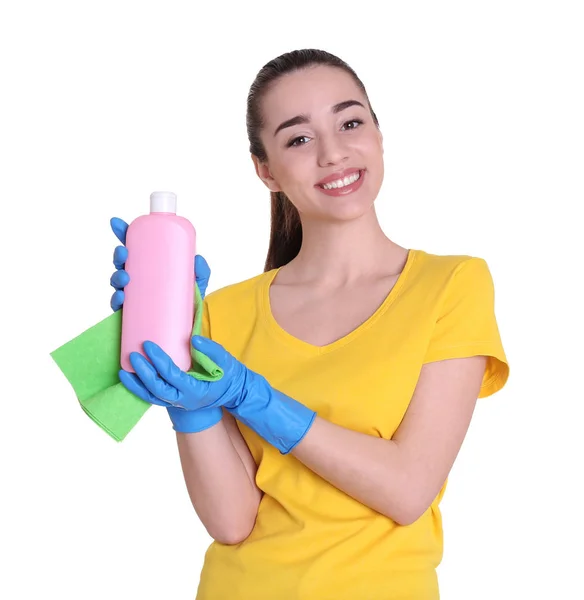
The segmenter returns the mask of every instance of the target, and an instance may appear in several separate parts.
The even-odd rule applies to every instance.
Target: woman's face
[[[369,210],[377,197],[384,176],[382,136],[375,124],[368,108],[367,100],[350,75],[337,68],[318,66],[282,76],[265,95],[262,104],[262,113],[265,124],[261,136],[269,160],[265,165],[253,157],[257,173],[271,191],[283,191],[304,218],[323,220],[349,220],[360,216]],[[333,189],[323,189],[322,180],[334,183]]]

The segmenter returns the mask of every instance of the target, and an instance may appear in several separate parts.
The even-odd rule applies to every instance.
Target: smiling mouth
[[[357,181],[361,178],[362,174],[362,170],[360,170],[353,174],[342,179],[337,180],[326,184],[318,184],[318,187],[325,190],[338,189],[349,186]]]

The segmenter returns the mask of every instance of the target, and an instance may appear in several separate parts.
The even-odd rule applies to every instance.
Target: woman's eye
[[[306,139],[308,139],[307,136],[302,136],[295,138],[288,143],[287,146],[290,147],[295,147],[299,145],[295,143],[299,140]]]
[[[351,129],[355,129],[359,126],[363,124],[363,121],[360,119],[356,119],[349,121],[345,122],[344,126],[345,126],[349,124],[356,124],[358,125],[350,128]]]

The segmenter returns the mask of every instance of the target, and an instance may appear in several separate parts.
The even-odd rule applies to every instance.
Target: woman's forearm
[[[194,508],[211,537],[222,543],[235,544],[244,540],[254,527],[261,496],[229,436],[228,430],[222,420],[211,428],[197,433],[177,433],[177,441],[181,463],[187,489]]]
[[[416,388],[405,415],[391,440],[351,430],[317,417],[305,436],[292,451],[293,455],[316,473],[336,487],[354,498],[403,525],[411,524],[427,510],[440,491],[456,458],[469,426],[485,372],[486,360],[484,355],[424,363]]]
[[[295,457],[316,473],[344,492],[373,509],[399,522],[403,519],[405,491],[409,486],[408,475],[404,468],[397,446],[393,441],[346,429],[318,417],[306,436],[291,452]]]

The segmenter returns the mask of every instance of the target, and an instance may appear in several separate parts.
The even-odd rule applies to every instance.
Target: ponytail
[[[269,246],[264,268],[264,272],[283,266],[288,263],[298,255],[302,242],[302,229],[300,217],[296,208],[283,192],[270,192],[271,198],[271,225]]]

